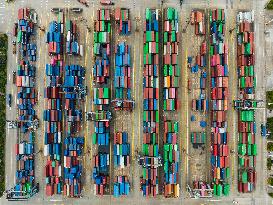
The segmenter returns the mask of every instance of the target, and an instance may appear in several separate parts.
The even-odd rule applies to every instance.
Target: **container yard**
[[[266,172],[266,159],[262,162],[266,138],[271,135],[263,113],[266,109],[261,82],[261,57],[263,53],[259,47],[262,37],[257,34],[263,24],[260,15],[253,15],[261,12],[257,6],[234,2],[203,2],[199,0],[177,2],[171,1],[154,2],[96,1],[92,2],[67,0],[64,4],[46,1],[34,9],[16,5],[16,19],[7,25],[11,25],[8,44],[15,47],[8,50],[12,55],[7,60],[14,59],[8,65],[12,70],[7,75],[8,79],[5,96],[7,125],[6,140],[8,145],[12,144],[11,154],[5,153],[10,160],[6,168],[6,204],[16,200],[23,204],[61,203],[96,204],[118,203],[147,204],[156,203],[191,204],[240,204],[263,204],[267,196],[263,195],[267,183],[264,176]],[[7,3],[7,9],[14,3]]]

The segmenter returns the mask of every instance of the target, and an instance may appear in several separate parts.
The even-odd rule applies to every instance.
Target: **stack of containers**
[[[126,132],[116,132],[114,135],[114,167],[119,169],[124,170],[124,168],[129,168],[130,164],[130,145],[128,142],[128,133]],[[123,175],[122,175],[115,176],[116,179],[114,183],[114,197],[118,197],[126,195],[128,195],[130,190],[130,185],[128,177]]]
[[[144,105],[147,100],[149,105],[148,108],[144,106],[143,119],[143,130],[144,134],[143,145],[143,153],[144,157],[155,159],[159,158],[158,147],[159,119],[159,80],[158,76],[159,66],[159,34],[158,30],[159,18],[159,9],[152,10],[147,8],[145,16],[146,18],[144,30],[144,73],[143,81]],[[143,167],[143,174],[140,179],[141,189],[143,196],[153,196],[155,197],[158,193],[158,169],[151,162],[150,166]],[[154,160],[150,160],[153,162]]]
[[[129,17],[129,9],[123,8],[116,8],[115,11],[115,20],[118,26],[118,33],[124,35],[129,35],[131,31],[131,21]]]
[[[77,26],[75,21],[67,20],[66,23],[66,30],[67,34],[66,39],[66,53],[70,55],[79,55],[83,56],[83,46],[81,45],[79,45],[77,37],[78,37],[78,35]]]
[[[130,184],[128,178],[125,176],[117,176],[116,178],[115,176],[114,187],[114,196],[117,197],[121,196],[125,196],[129,195],[130,189]]]
[[[44,154],[47,158],[45,169],[46,185],[46,195],[51,196],[55,194],[62,194],[62,159],[61,161],[62,143],[63,120],[62,113],[63,115],[62,108],[62,85],[63,61],[63,56],[62,50],[52,50],[50,47],[53,44],[59,48],[61,47],[63,40],[63,22],[62,13],[59,13],[59,22],[54,21],[50,22],[49,29],[47,36],[47,42],[49,45],[49,49],[48,52],[51,57],[50,64],[47,64],[45,69],[46,75],[46,86],[44,94],[45,99],[46,103],[46,110],[44,110],[44,124],[45,128],[44,145]],[[54,41],[54,39],[58,39],[58,42]]]
[[[225,23],[225,14],[223,9],[215,9],[210,11],[210,26],[211,24],[210,33],[210,54],[211,78],[211,100],[227,100],[228,94],[228,69],[227,65],[228,57],[228,46],[224,43]],[[211,110],[211,131],[212,153],[211,159],[214,195],[218,196],[227,195],[229,194],[230,186],[228,182],[230,176],[229,159],[228,137],[227,128],[227,107],[223,106],[220,110]],[[213,76],[213,72],[214,73],[220,70],[226,70],[226,72],[222,72],[220,76]],[[211,107],[214,105],[211,103]]]
[[[66,65],[65,68],[65,74],[63,87],[65,102],[64,112],[65,122],[65,129],[66,137],[64,140],[64,180],[63,195],[70,197],[80,197],[82,189],[81,181],[82,169],[82,158],[84,141],[84,137],[78,135],[81,130],[82,124],[82,110],[77,108],[82,106],[80,101],[83,97],[78,88],[83,88],[84,86],[85,69],[79,65]]]
[[[34,121],[38,119],[34,107],[37,102],[37,92],[35,86],[35,76],[36,66],[29,62],[25,52],[22,52],[21,59],[17,67],[16,83],[17,89],[17,102],[16,102],[18,110],[18,127],[20,128],[20,132],[18,140],[20,144],[16,144],[15,150],[16,150],[17,171],[16,172],[16,184],[14,188],[14,196],[24,197],[33,195],[33,188],[35,187],[34,164],[34,144],[35,140],[34,135]],[[34,23],[30,21],[30,8],[20,8],[18,11],[18,26],[17,41],[19,46],[21,50],[25,50],[32,40],[31,35],[33,35]]]
[[[204,35],[206,34],[205,25],[205,17],[204,12],[196,10],[197,11],[192,11],[191,14],[191,24],[194,25],[195,25],[195,34],[198,35]]]
[[[29,44],[30,38],[34,31],[34,23],[30,21],[30,9],[28,8],[20,8],[18,11],[18,26],[17,41],[21,46],[21,52],[22,54],[26,54],[27,48],[27,44]],[[25,57],[25,55],[22,55],[22,57]]]
[[[48,53],[54,55],[61,55],[63,52],[63,41],[62,43],[63,37],[63,23],[58,23],[55,21],[54,21],[49,24],[49,30],[47,33],[46,39],[46,43],[48,43]]]
[[[114,166],[122,168],[127,167],[130,165],[130,145],[128,142],[128,133],[126,132],[116,132],[114,136]]]
[[[109,77],[109,71],[110,65],[109,61],[110,51],[110,39],[111,29],[110,14],[110,10],[106,9],[99,9],[101,10],[97,10],[97,20],[95,21],[94,30],[95,28],[94,37],[94,48],[93,50],[95,55],[102,57],[100,58],[96,58],[95,63],[93,67],[93,81],[97,83],[104,84],[106,84]]]
[[[28,135],[29,135],[27,141],[20,141],[22,142],[16,144],[15,147],[15,151],[17,164],[16,179],[16,184],[14,188],[15,193],[14,191],[15,196],[22,196],[24,195],[23,190],[26,194],[30,194],[32,190],[32,189],[35,185],[34,166],[34,132],[30,131]]]
[[[164,145],[164,153],[163,157],[164,161],[164,196],[167,197],[179,197],[179,173],[178,175],[180,159],[178,145],[178,140],[179,142],[178,135],[179,129],[178,122],[174,121],[170,121],[164,120],[164,139],[163,137]]]
[[[163,71],[164,75],[163,102],[163,109],[169,111],[178,110],[178,93],[179,83],[180,69],[178,66],[178,46],[179,42],[178,23],[178,12],[173,8],[168,8],[164,10],[164,20],[165,18],[164,25],[164,59],[163,63],[164,63]],[[158,53],[158,43],[156,47],[150,42],[145,44],[146,48],[153,51],[155,49]]]
[[[191,140],[192,144],[205,144],[206,142],[206,132],[191,132]]]
[[[251,102],[255,101],[255,94],[256,80],[254,68],[254,58],[255,60],[254,51],[254,16],[253,12],[240,12],[237,16],[237,51],[238,81],[240,97],[240,101],[244,104],[251,105],[246,109],[242,108],[238,109],[239,116],[238,129],[239,133],[238,140],[238,161],[239,165],[238,176],[238,191],[243,193],[250,192],[254,192],[256,185],[257,175],[255,170],[256,162],[257,149],[257,145],[255,141],[256,128],[255,119],[255,108]]]
[[[35,74],[36,70],[35,66],[31,65],[29,61],[27,61],[21,60],[17,68],[16,84],[17,88],[17,96],[18,118],[18,124],[20,128],[21,132],[26,133],[33,123],[30,123],[36,119],[37,119],[36,112],[34,109],[34,106],[37,102],[37,93],[35,87]]]
[[[107,112],[109,111],[110,95],[110,86],[108,83],[110,63],[109,61],[110,53],[110,37],[111,31],[110,10],[106,9],[98,9],[97,12],[97,20],[95,21],[94,46],[95,64],[93,68],[93,73],[94,77],[93,82],[99,84],[95,84],[93,101],[95,110],[92,110],[96,113],[102,111]],[[110,124],[109,120],[104,120],[96,119],[94,123],[95,131],[93,135],[93,143],[97,145],[98,153],[94,156],[93,161],[93,172],[92,176],[94,181],[94,195],[104,195],[107,188],[109,191],[109,186],[110,172],[109,168],[110,162],[110,147],[109,143],[110,129]]]
[[[125,110],[132,111],[134,104],[131,97],[131,57],[130,59],[131,50],[129,46],[124,43],[126,42],[121,42],[116,46],[115,53],[115,65],[116,63],[115,70],[114,82],[115,92],[115,99],[113,105],[114,109],[117,110]]]

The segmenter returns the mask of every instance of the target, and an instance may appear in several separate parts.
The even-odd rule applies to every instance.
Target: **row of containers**
[[[131,47],[124,42],[119,42],[115,47],[115,56],[114,79],[114,100],[111,101],[111,104],[115,111],[132,111],[134,108],[134,102],[131,95],[131,81],[132,77],[131,56]],[[130,157],[131,153],[130,149],[130,145],[128,142],[128,132],[115,132],[114,135],[113,149],[114,153],[114,159],[113,157],[115,171],[114,172],[113,192],[113,196],[116,197],[128,196],[130,192],[130,183],[128,174],[130,173]],[[123,8],[115,8],[115,20],[117,27],[116,32],[120,35],[130,35],[131,31],[131,22],[129,13],[129,9]]]
[[[34,155],[35,131],[38,125],[34,121],[38,121],[35,106],[37,102],[37,91],[35,87],[35,77],[36,69],[33,57],[34,55],[31,51],[29,54],[30,45],[37,46],[32,43],[33,39],[35,24],[31,21],[31,16],[34,11],[27,8],[20,8],[18,11],[18,20],[16,32],[14,33],[17,38],[18,46],[21,51],[21,55],[19,63],[17,66],[16,78],[17,94],[17,103],[18,114],[17,123],[19,130],[17,141],[15,148],[16,160],[16,183],[14,187],[7,191],[7,199],[11,199],[28,198],[34,195],[34,193],[38,191],[36,182],[35,181]]]
[[[82,181],[81,177],[83,168],[82,161],[84,141],[84,137],[80,135],[82,127],[83,117],[82,109],[85,97],[83,90],[85,82],[84,83],[85,75],[85,68],[79,65],[65,65],[63,91],[64,108],[63,113],[64,111],[65,130],[64,147],[63,145],[64,153],[63,151],[64,158],[63,165],[64,163],[63,174],[64,182],[63,191],[63,195],[70,197],[80,197],[82,189]]]
[[[230,170],[228,141],[227,124],[227,111],[228,107],[227,104],[224,106],[215,106],[214,100],[221,104],[225,104],[225,100],[227,100],[228,94],[228,68],[227,64],[228,58],[228,48],[224,41],[225,29],[225,13],[223,9],[215,9],[210,11],[209,15],[210,29],[210,46],[209,51],[210,55],[211,77],[211,108],[212,106],[211,115],[211,142],[212,146],[211,153],[211,164],[213,183],[213,192],[215,196],[229,195],[230,189],[229,179],[230,177]],[[222,70],[222,72],[218,71]]]
[[[17,38],[17,42],[19,45],[19,50],[21,57],[32,62],[36,62],[36,52],[37,48],[36,44],[30,42],[30,38],[34,33],[34,28],[35,24],[32,18],[35,12],[35,11],[28,8],[22,8],[18,10],[18,21],[14,26],[14,33],[13,33]]]
[[[114,100],[111,101],[112,106],[116,111],[119,110],[132,111],[134,107],[134,102],[131,95],[131,81],[132,77],[131,60],[131,50],[130,46],[125,44],[125,42],[121,42],[116,46],[115,51],[115,60],[114,81]]]
[[[163,156],[164,178],[164,196],[167,197],[172,197],[176,198],[179,197],[180,188],[179,183],[179,168],[180,158],[178,142],[179,140],[178,136],[179,130],[179,126],[177,121],[170,121],[165,119],[164,122],[164,135],[163,140],[164,144],[163,149]]]
[[[130,156],[131,154],[130,149],[130,145],[128,142],[128,133],[126,132],[116,132],[114,135],[114,143],[113,141],[114,147],[113,151],[114,153],[114,168],[123,172],[124,171],[122,170],[129,169],[130,165]],[[130,184],[128,176],[124,175],[118,175],[113,177],[115,178],[113,185],[113,193],[114,197],[118,197],[125,196],[129,195],[130,191]]]
[[[115,21],[117,25],[117,28],[118,34],[123,35],[129,35],[131,32],[131,22],[129,13],[129,9],[123,8],[116,8],[115,11]]]
[[[93,100],[94,108],[93,112],[97,114],[110,111],[110,87],[109,83],[110,65],[110,41],[112,29],[109,9],[98,9],[97,12],[97,18],[94,23],[95,23],[94,40],[94,49],[95,63],[93,67],[93,82],[94,86],[93,91]],[[97,148],[97,153],[93,157],[93,170],[91,178],[93,179],[94,183],[94,195],[101,195],[110,194],[110,135],[110,119],[106,119],[102,120],[97,117],[94,121],[93,143]]]
[[[173,8],[166,8],[164,11],[164,28],[163,39],[164,43],[163,54],[163,71],[164,75],[163,86],[163,111],[172,111],[177,110],[179,106],[178,99],[178,93],[180,73],[180,68],[178,65],[178,51],[179,41],[178,11]],[[151,42],[146,42],[145,48],[152,51],[157,50],[158,53],[158,44]]]
[[[62,141],[64,132],[63,133],[64,128],[63,107],[63,89],[62,91],[64,69],[63,54],[64,26],[64,15],[61,11],[58,15],[58,21],[54,21],[50,22],[46,38],[46,42],[48,45],[48,54],[50,57],[50,63],[46,64],[45,68],[46,78],[46,84],[44,92],[45,104],[45,109],[43,114],[44,126],[44,155],[46,158],[46,163],[44,169],[46,189],[46,196],[51,196],[57,194],[62,194],[63,188],[63,179],[62,168],[63,164],[62,155],[63,145]]]
[[[256,186],[256,170],[255,172],[257,149],[257,145],[255,139],[256,130],[255,117],[255,106],[251,102],[255,101],[255,94],[256,80],[254,68],[254,16],[253,12],[239,12],[237,16],[237,24],[236,28],[237,34],[237,52],[238,86],[239,93],[240,93],[238,101],[244,104],[249,104],[248,108],[237,106],[234,108],[238,110],[238,180],[238,190],[240,193],[253,192]],[[235,104],[239,106],[239,103]]]
[[[201,43],[199,53],[195,57],[195,62],[193,65],[193,57],[189,56],[188,59],[188,67],[193,75],[197,75],[199,79],[199,85],[194,88],[198,90],[199,96],[197,99],[192,99],[191,102],[191,111],[192,109],[191,122],[196,121],[197,115],[207,114],[209,109],[209,101],[207,98],[206,90],[207,86],[207,73],[206,69],[207,47],[206,41],[205,40]],[[205,19],[205,14],[203,10],[192,10],[190,18],[191,25],[194,25],[195,35],[201,37],[206,34]],[[197,131],[192,129],[190,135],[190,140],[194,148],[198,148],[206,143],[206,133],[204,129],[207,123],[201,116],[200,126],[202,129],[202,131]],[[191,85],[192,83],[190,79],[188,81],[189,91],[191,91]]]
[[[159,9],[151,9],[147,8],[145,11],[144,36],[144,43],[143,47],[144,51],[143,86],[143,102],[144,106],[143,115],[143,143],[142,152],[144,156],[144,161],[147,161],[147,166],[142,166],[142,175],[140,178],[140,188],[144,197],[152,196],[155,197],[159,193],[158,182],[159,178],[158,173],[158,168],[154,162],[158,161],[159,155],[158,134],[159,136],[159,78],[158,76],[159,70]]]
[[[79,32],[77,26],[76,21],[67,20],[65,25],[66,31],[66,53],[69,55],[78,55],[83,56],[83,45],[80,45],[78,41],[79,36]]]

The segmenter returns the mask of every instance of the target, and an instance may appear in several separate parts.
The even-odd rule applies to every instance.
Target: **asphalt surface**
[[[258,146],[257,167],[258,180],[256,191],[251,194],[237,194],[237,155],[231,155],[231,196],[208,200],[190,200],[185,190],[186,183],[190,183],[190,174],[189,165],[191,161],[188,155],[182,154],[181,172],[182,192],[180,199],[164,199],[161,195],[156,199],[147,199],[141,196],[139,189],[139,182],[140,170],[133,159],[130,178],[133,188],[130,196],[126,198],[116,199],[111,196],[97,197],[93,195],[93,183],[90,178],[91,168],[91,159],[96,150],[91,144],[92,123],[88,122],[84,123],[84,134],[87,140],[85,147],[84,168],[84,184],[83,199],[68,199],[61,196],[46,197],[44,189],[44,174],[43,170],[45,158],[41,153],[35,156],[35,171],[36,181],[40,183],[40,192],[28,202],[8,202],[4,198],[0,199],[0,204],[18,204],[22,205],[37,204],[91,204],[136,204],[193,204],[217,204],[230,205],[234,199],[242,205],[259,204],[272,204],[266,193],[266,163],[265,140],[260,137],[260,124],[265,121],[266,117],[265,109],[259,109],[256,113],[257,132],[256,139]],[[12,25],[16,21],[18,8],[25,7],[31,7],[37,11],[40,25],[47,29],[49,24],[56,16],[49,11],[54,7],[80,7],[84,8],[83,17],[88,21],[79,23],[81,28],[80,41],[85,47],[85,58],[79,59],[74,58],[68,59],[69,63],[79,63],[87,68],[86,80],[89,90],[92,90],[91,75],[91,69],[93,64],[92,43],[93,22],[96,17],[96,9],[101,7],[98,2],[89,0],[90,8],[85,8],[75,0],[17,0],[13,3],[7,4],[0,0],[0,31],[9,34],[8,77],[7,92],[16,97],[16,87],[12,83],[12,71],[16,69],[17,59],[12,53]],[[133,97],[136,102],[136,108],[132,114],[117,114],[117,119],[121,119],[114,125],[117,129],[121,127],[130,133],[130,142],[132,146],[132,156],[134,160],[135,151],[141,149],[142,140],[142,65],[144,12],[146,7],[155,8],[160,8],[161,1],[129,0],[116,1],[116,6],[130,8],[130,14],[133,21],[133,27],[131,36],[125,39],[132,46],[133,54]],[[185,0],[181,9],[177,0],[166,0],[163,7],[176,7],[180,12],[180,31],[185,27],[188,13],[192,8],[226,8],[227,30],[235,26],[235,17],[238,10],[249,10],[253,8],[255,12],[255,44],[256,62],[255,69],[257,80],[257,99],[265,99],[266,77],[265,63],[266,59],[264,48],[265,39],[264,32],[264,20],[265,16],[263,8],[265,0],[239,0],[235,1],[225,0]],[[42,120],[42,111],[45,106],[43,98],[43,92],[45,84],[45,75],[44,70],[45,64],[49,62],[44,32],[37,31],[37,81],[37,87],[39,95],[39,101],[36,107],[38,117]],[[6,142],[6,189],[14,187],[16,166],[14,147],[18,134],[16,130],[7,129]],[[230,82],[236,81],[236,32],[226,35],[229,47],[229,60]],[[230,108],[228,118],[229,126],[230,138],[230,147],[237,151],[237,112]],[[179,62],[183,68],[185,64],[186,55],[192,46],[190,30],[187,30],[184,40],[182,34],[180,46],[181,55]],[[182,133],[188,133],[189,123],[185,114],[189,108],[185,105],[179,114]],[[186,82],[184,76],[188,74],[182,69],[182,82],[180,83],[181,99],[185,99],[187,91],[185,90]],[[41,140],[37,140],[36,151],[43,148],[43,123],[40,119],[41,125],[37,133]],[[7,120],[14,120],[17,115],[13,99],[12,109],[7,108]],[[88,112],[92,109],[91,105],[92,93],[88,93],[84,109]],[[231,95],[230,102],[237,98],[236,83],[230,85]],[[189,150],[189,145],[184,134],[180,149]],[[138,24],[139,31],[135,33],[136,25],[135,17],[140,17]],[[78,18],[74,14],[69,14],[69,18]],[[210,165],[203,170],[209,173]],[[115,43],[122,38],[115,36]],[[91,33],[87,31],[86,26],[91,27]]]

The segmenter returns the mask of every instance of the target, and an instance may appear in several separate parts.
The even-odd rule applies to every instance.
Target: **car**
[[[61,8],[52,8],[51,11],[52,12],[56,13],[61,12],[64,10]]]
[[[13,47],[13,54],[16,54],[16,41],[12,41]]]
[[[8,94],[7,99],[7,103],[10,108],[12,104],[12,95],[10,94]]]
[[[77,13],[80,13],[84,10],[81,8],[71,8],[70,10]]]

